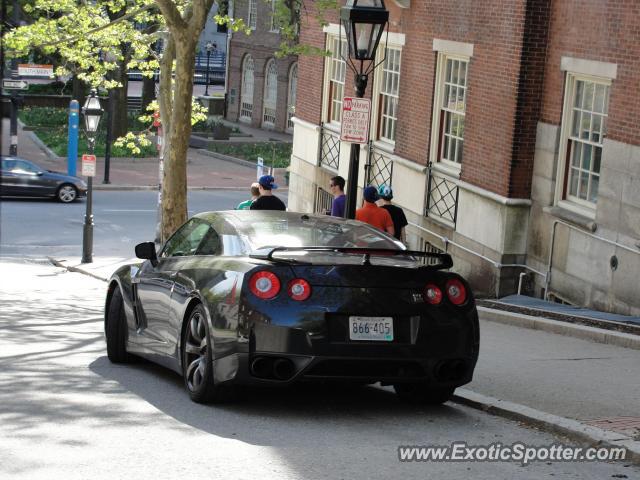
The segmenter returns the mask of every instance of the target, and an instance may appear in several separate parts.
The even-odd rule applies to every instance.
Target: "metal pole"
[[[10,117],[10,141],[9,156],[17,156],[18,152],[17,120],[18,110],[18,100],[16,97],[14,92],[12,90],[10,100],[11,104]],[[16,29],[19,23],[19,5],[18,0],[13,0],[13,28]],[[18,60],[14,57],[11,61],[11,78],[18,78]],[[0,66],[4,70],[4,65]]]
[[[88,186],[87,193],[86,209],[85,213],[83,231],[83,250],[81,263],[92,263],[93,231],[94,222],[93,224],[92,203],[92,176],[88,176],[87,181]],[[94,154],[95,138],[88,137],[88,141],[90,154]]]
[[[113,106],[113,94],[111,90],[109,90],[108,95],[108,115],[106,131],[105,158],[103,184],[109,184],[110,182],[109,178],[110,168],[111,147],[112,137],[112,128]]]
[[[211,52],[209,48],[207,45],[207,55],[206,74],[206,79],[205,96],[208,96],[209,78],[210,57]]]
[[[359,167],[360,144],[352,142],[351,147],[349,169],[347,182],[348,184],[345,211],[345,218],[351,219],[355,219],[356,204]],[[364,74],[358,74],[355,78],[355,92],[357,98],[363,98],[366,88],[368,80],[368,75]]]

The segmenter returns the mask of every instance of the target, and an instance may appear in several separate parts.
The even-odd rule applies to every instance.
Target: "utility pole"
[[[17,156],[18,152],[17,120],[19,103],[20,99],[17,94],[12,91],[10,99],[11,103],[10,122],[10,141],[9,156]],[[17,28],[19,21],[19,16],[18,12],[19,8],[18,0],[13,0],[13,29]],[[16,58],[13,58],[11,62],[11,78],[17,78],[18,62]],[[1,67],[4,68],[4,63]]]

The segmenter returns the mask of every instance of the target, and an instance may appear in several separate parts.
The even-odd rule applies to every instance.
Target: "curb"
[[[464,389],[457,389],[455,394],[452,398],[453,402],[486,412],[490,414],[517,421],[523,422],[541,429],[549,433],[565,436],[582,444],[593,446],[623,448],[627,449],[625,461],[640,465],[640,442],[622,434],[605,430],[584,424],[579,421],[543,412],[532,408],[480,394]]]
[[[497,323],[553,333],[572,337],[631,349],[640,350],[640,336],[632,334],[619,332],[543,318],[488,308],[479,306],[477,308],[480,320],[493,322]]]

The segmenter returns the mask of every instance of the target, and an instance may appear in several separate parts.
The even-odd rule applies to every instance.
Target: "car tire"
[[[113,363],[130,363],[133,357],[126,351],[127,333],[127,324],[122,293],[120,287],[116,286],[110,299],[106,314],[105,325],[105,332],[108,358]]]
[[[234,393],[232,386],[225,384],[220,385],[214,383],[213,373],[211,339],[207,320],[204,308],[201,304],[197,304],[192,310],[186,322],[182,345],[182,367],[185,386],[192,401],[199,403],[223,403],[233,399]]]
[[[56,193],[56,198],[59,202],[64,203],[71,203],[75,201],[78,197],[78,190],[74,185],[70,184],[62,184],[58,189]]]
[[[409,403],[418,404],[437,405],[442,404],[449,400],[453,395],[456,387],[430,387],[426,384],[422,383],[400,383],[398,384],[394,384],[394,389],[399,398],[404,401]]]

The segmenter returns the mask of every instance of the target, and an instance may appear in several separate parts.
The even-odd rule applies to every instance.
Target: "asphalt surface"
[[[456,440],[479,446],[499,442],[506,445],[518,441],[541,447],[562,440],[485,413],[452,404],[433,408],[411,407],[400,403],[392,393],[376,388],[353,389],[254,390],[244,402],[222,407],[195,405],[188,399],[179,376],[148,363],[123,366],[111,365],[106,357],[102,329],[104,282],[44,264],[0,262],[0,371],[0,479],[170,478],[251,479],[388,479],[463,478],[486,479],[585,479],[640,478],[640,469],[620,463],[574,463],[536,462],[525,467],[509,462],[407,463],[398,462],[397,445],[446,445]]]
[[[48,256],[59,257],[80,256],[82,249],[82,235],[86,205],[84,199],[70,204],[63,204],[44,199],[14,199],[2,198],[0,202],[0,256],[20,257],[25,256],[41,258]],[[133,247],[140,242],[154,240],[156,231],[157,191],[95,191],[93,207],[94,223],[94,256],[120,256],[127,258],[133,255]],[[209,190],[205,191],[188,191],[189,216],[204,211],[233,209],[238,203],[249,198],[246,192],[233,190]],[[286,195],[278,194],[286,202]]]

